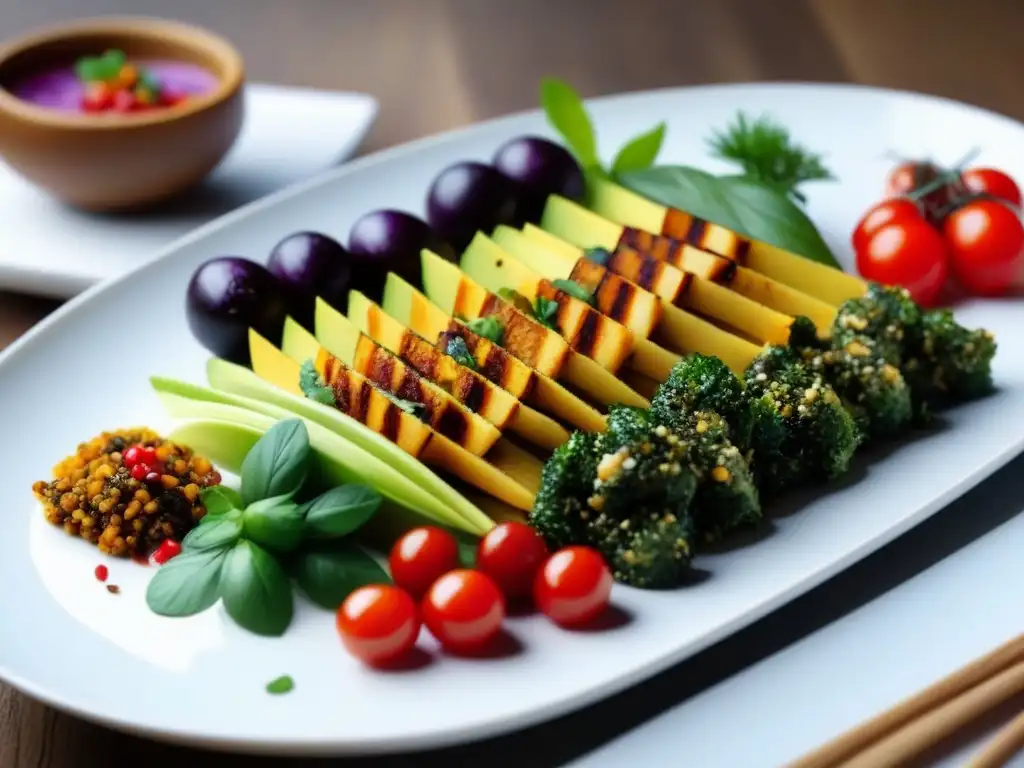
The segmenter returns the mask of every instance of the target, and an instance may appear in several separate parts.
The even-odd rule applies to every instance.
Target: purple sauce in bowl
[[[18,98],[38,106],[66,111],[82,111],[80,105],[87,86],[78,78],[72,65],[45,68],[18,79],[9,86],[10,91]],[[187,62],[170,60],[141,59],[131,62],[149,71],[162,85],[166,92],[191,96],[204,95],[214,90],[219,82],[216,75],[202,66]]]

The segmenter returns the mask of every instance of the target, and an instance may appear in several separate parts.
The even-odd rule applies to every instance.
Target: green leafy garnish
[[[334,609],[354,586],[388,578],[374,560],[344,539],[362,527],[379,509],[382,499],[375,489],[359,485],[337,486],[301,505],[293,500],[306,485],[309,438],[305,424],[300,418],[279,421],[256,442],[241,464],[242,493],[217,485],[201,492],[208,511],[203,521],[182,539],[182,553],[159,569],[148,586],[146,598],[151,611],[163,616],[188,616],[207,610],[220,599],[236,624],[256,634],[278,636],[286,630],[293,616],[293,583],[280,558],[287,554],[292,564],[298,563],[296,578],[315,601]],[[324,539],[330,539],[330,568],[323,566]]]
[[[202,520],[211,522],[213,518],[235,509],[244,509],[244,503],[238,491],[222,485],[216,485],[203,488],[200,492],[200,498],[207,511],[207,515]]]
[[[221,568],[231,548],[222,546],[218,548],[191,552],[185,551],[159,568],[147,587],[146,600],[150,609],[159,615],[173,617],[183,617],[197,614],[213,606],[220,595],[219,588]]]
[[[300,369],[299,386],[306,397],[322,404],[333,406],[337,405],[336,399],[333,389],[326,384],[316,368],[313,360],[305,360]]]
[[[541,104],[549,122],[561,135],[582,166],[586,169],[599,167],[595,135],[592,123],[578,92],[565,82],[555,78],[545,78],[541,80],[540,93]]]
[[[294,688],[294,679],[287,675],[283,675],[268,683],[266,687],[267,692],[274,695],[279,695],[291,692]]]
[[[308,433],[301,419],[289,419],[278,422],[266,432],[245,457],[241,467],[241,495],[246,505],[268,498],[294,495],[305,481],[307,460],[310,452]]]
[[[607,249],[602,247],[592,247],[584,250],[584,258],[602,266],[607,266],[613,254]]]
[[[498,346],[502,346],[504,339],[504,327],[501,320],[495,316],[487,316],[473,319],[465,323],[470,331],[477,335],[487,339]]]
[[[559,306],[557,302],[542,296],[537,296],[534,303],[533,312],[536,320],[543,325],[557,332],[558,328],[556,322]]]
[[[325,545],[305,551],[299,555],[294,564],[294,572],[297,583],[306,595],[319,605],[329,610],[335,610],[354,590],[369,584],[390,584],[388,575],[375,559],[354,544],[343,542],[338,544]]]
[[[220,591],[225,609],[236,623],[254,633],[269,636],[281,636],[289,625],[293,615],[293,602],[292,587],[289,577],[275,558],[268,552],[253,542],[241,540],[230,550],[223,564],[220,577]]]
[[[588,304],[593,305],[594,297],[593,292],[573,280],[559,278],[552,281],[552,284],[561,291],[575,298]]]
[[[330,490],[302,506],[306,535],[310,538],[337,538],[350,534],[359,528],[373,516],[379,508],[382,500],[380,494],[374,489],[364,486],[342,486]]]
[[[667,127],[663,120],[653,129],[632,139],[620,149],[613,161],[610,174],[615,175],[625,172],[650,168],[654,163],[661,149]]]
[[[784,193],[776,189],[745,178],[717,177],[699,169],[685,166],[663,166],[624,174],[618,180],[620,184],[660,204],[682,210],[754,239],[766,242],[835,268],[841,268],[817,229],[801,208]]]
[[[510,303],[518,310],[528,315],[533,315],[533,305],[528,298],[518,291],[512,288],[504,287],[499,289],[497,293],[501,298]]]
[[[835,180],[833,174],[824,166],[821,155],[810,151],[792,140],[789,131],[766,115],[751,121],[741,111],[734,122],[721,131],[715,131],[708,142],[715,156],[739,164],[744,177],[771,187],[803,203],[807,199],[796,187],[806,181]]]
[[[302,539],[304,531],[303,510],[288,496],[262,499],[253,503],[244,511],[243,522],[245,534],[248,539],[271,551],[290,552],[298,547]]]
[[[389,392],[383,391],[381,392],[402,410],[422,420],[427,416],[426,404],[402,398]]]
[[[182,547],[185,552],[199,551],[219,548],[232,545],[241,537],[243,531],[242,514],[241,510],[232,510],[221,514],[212,519],[208,523],[196,527],[185,536],[182,542]]]
[[[452,358],[459,364],[473,370],[477,369],[476,361],[468,348],[464,339],[459,336],[452,335],[448,337],[445,346],[445,353]]]

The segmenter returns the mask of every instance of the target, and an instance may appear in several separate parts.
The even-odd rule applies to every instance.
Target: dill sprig
[[[708,142],[713,153],[719,158],[737,163],[743,169],[743,175],[755,181],[775,187],[801,203],[806,201],[805,197],[796,187],[807,181],[835,180],[835,176],[823,165],[822,156],[809,150],[793,141],[788,130],[765,115],[750,121],[743,112],[739,112],[735,121],[722,131],[715,131]]]

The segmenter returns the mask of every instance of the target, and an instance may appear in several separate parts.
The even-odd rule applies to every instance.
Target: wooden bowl
[[[0,47],[0,157],[28,180],[70,205],[96,212],[108,212],[145,207],[170,198],[197,184],[215,167],[234,143],[242,125],[244,68],[240,54],[228,41],[204,29],[161,19],[109,17],[77,21],[33,32]],[[201,65],[218,77],[217,87],[173,107],[126,113],[83,113],[41,106],[16,97],[10,89],[17,79],[46,68],[70,65],[82,55],[98,55],[109,49],[120,49],[132,58],[167,59]]]

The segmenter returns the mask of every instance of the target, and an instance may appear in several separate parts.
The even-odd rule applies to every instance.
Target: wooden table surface
[[[535,106],[538,79],[547,73],[567,78],[587,96],[647,88],[714,82],[773,80],[847,81],[920,91],[968,101],[1024,120],[1024,94],[1017,75],[1024,70],[1024,2],[1013,0],[715,0],[329,0],[179,0],[173,3],[141,0],[128,4],[111,0],[0,0],[0,38],[36,25],[79,16],[125,12],[175,16],[228,34],[242,50],[252,80],[366,91],[381,99],[381,115],[363,151],[370,151],[490,117]],[[247,761],[162,746],[106,730],[47,708],[0,684],[0,768],[82,768],[117,765],[249,765]],[[56,307],[57,303],[0,293],[0,349]],[[505,763],[508,747],[495,753],[492,762]],[[468,764],[476,760],[453,756],[448,763]],[[413,757],[395,764],[420,764]],[[538,755],[529,763],[546,764]]]

